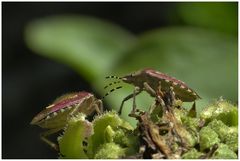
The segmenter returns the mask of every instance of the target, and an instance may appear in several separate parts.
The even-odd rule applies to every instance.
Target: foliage
[[[136,153],[137,145],[138,144],[136,135],[135,137],[132,133],[133,128],[127,123],[123,120],[114,112],[108,112],[96,117],[91,123],[87,121],[81,112],[78,116],[71,118],[66,127],[62,136],[60,136],[58,140],[61,154],[60,158],[79,158],[84,159],[82,158],[109,159],[115,159],[120,158],[126,155],[126,154],[131,155]],[[88,144],[84,146],[84,142]]]
[[[181,3],[178,8],[182,18],[183,19],[185,23],[190,24],[196,26],[200,26],[205,28],[214,29],[219,31],[228,33],[232,34],[236,34],[237,32],[237,16],[236,11],[237,13],[237,7],[236,3],[229,3],[225,2],[221,3],[216,2],[212,3],[203,2],[199,2],[197,3]],[[218,17],[220,18],[216,18],[216,16]]]
[[[164,120],[167,115],[158,113],[160,120],[154,123],[149,120],[141,120],[143,114],[136,117],[138,121],[138,125],[135,129],[130,126],[130,124],[121,119],[116,113],[112,111],[103,113],[104,114],[99,115],[91,122],[85,119],[84,115],[81,113],[70,120],[67,125],[62,136],[60,136],[58,140],[60,148],[61,158],[69,158],[112,159],[127,158],[145,154],[139,154],[140,147],[143,143],[141,140],[145,138],[146,128],[145,126],[149,127],[152,131],[152,140],[158,142],[154,139],[154,135],[159,140],[161,136],[163,140],[159,143],[167,142],[158,148],[162,148],[170,145],[171,153],[165,154],[170,156],[168,158],[183,159],[212,158],[213,159],[233,159],[237,158],[238,142],[238,133],[237,126],[229,126],[223,123],[220,117],[215,117],[222,114],[211,113],[208,118],[213,121],[207,122],[205,118],[203,119],[196,117],[190,117],[186,111],[175,108],[174,117],[181,119],[176,122],[170,117],[167,118],[173,121],[173,127],[177,132],[179,137],[180,137],[184,140],[187,151],[180,156],[177,155],[179,149],[183,148],[180,142],[179,142],[174,139],[174,135],[169,135],[165,133],[158,134],[158,132],[154,131],[157,125],[164,123],[166,124],[168,120]],[[238,108],[226,101],[221,99],[213,105],[217,111],[224,111],[231,108],[233,110]],[[212,105],[207,108],[200,114],[212,111]],[[220,103],[228,104],[230,106],[216,106]],[[211,149],[217,145],[217,149],[211,152]],[[238,117],[234,117],[234,121],[237,121]],[[170,140],[175,140],[173,145]],[[200,126],[203,121],[206,124]],[[154,110],[153,113],[158,111]]]
[[[204,157],[227,159],[236,158],[238,135],[237,127],[238,123],[238,112],[236,105],[221,99],[209,105],[212,99],[222,96],[232,102],[237,102],[237,42],[237,3],[178,3],[177,8],[179,15],[178,21],[183,21],[185,26],[173,26],[151,30],[136,36],[115,24],[92,17],[76,15],[63,15],[47,17],[31,22],[26,28],[25,37],[27,45],[36,53],[68,65],[75,70],[92,85],[95,90],[103,95],[107,92],[102,88],[109,82],[103,79],[106,75],[122,76],[141,68],[150,67],[175,77],[186,82],[192,88],[204,99],[197,101],[196,116],[186,110],[190,107],[186,102],[182,106],[181,110],[174,108],[175,121],[179,124],[178,133],[188,147],[188,151],[181,156],[176,154],[181,147],[176,142],[173,146],[174,157],[188,159]],[[124,105],[129,108],[124,109],[121,118],[115,112],[107,112],[97,117],[91,122],[85,119],[84,115],[80,114],[69,121],[62,136],[60,136],[58,141],[62,158],[125,158],[136,154],[140,147],[141,133],[137,135],[135,126],[139,127],[139,118],[134,119],[128,116],[133,103],[129,101]],[[112,94],[106,98],[108,105],[117,111],[123,98],[132,93],[133,87],[127,84],[116,94]],[[166,119],[162,110],[156,109],[147,118],[150,127],[156,127],[158,122]],[[155,100],[144,93],[137,97],[137,104],[138,108],[146,111]],[[157,138],[161,138],[159,131],[152,130],[152,134]],[[169,139],[168,135],[162,138]],[[217,150],[213,149],[217,144]],[[198,125],[205,122],[203,126]],[[87,145],[82,144],[87,141]]]
[[[186,24],[185,26],[173,26],[165,28],[159,28],[145,32],[137,36],[134,35],[119,26],[106,21],[91,17],[74,15],[61,15],[48,17],[33,21],[26,28],[25,36],[28,46],[37,53],[44,56],[68,65],[78,72],[84,79],[88,81],[97,92],[103,95],[108,91],[104,91],[103,86],[107,83],[104,77],[108,75],[115,75],[122,76],[136,70],[141,68],[150,67],[176,77],[181,80],[186,81],[189,86],[196,90],[203,99],[198,102],[198,111],[205,107],[212,98],[217,98],[222,96],[234,102],[237,101],[237,39],[236,35],[237,31],[236,24],[237,26],[237,3],[223,3],[216,2],[212,3],[177,3],[177,9],[180,17],[176,22],[183,19]],[[117,110],[123,97],[131,93],[133,88],[125,84],[124,88],[106,98],[109,105]],[[143,107],[148,107],[153,100],[142,93],[137,101]],[[135,121],[126,116],[131,109],[124,109],[122,117],[127,120],[133,125]],[[111,96],[116,95],[119,97]]]

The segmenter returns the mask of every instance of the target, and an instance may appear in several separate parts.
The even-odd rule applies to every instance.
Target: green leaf
[[[127,50],[135,43],[135,37],[131,34],[118,26],[102,20],[95,18],[85,16],[69,15],[64,15],[60,16],[55,16],[44,18],[31,22],[26,28],[25,36],[26,42],[30,49],[41,55],[63,63],[68,65],[74,69],[91,84],[96,91],[103,94],[107,92],[103,90],[104,82],[105,82],[104,77],[111,73],[114,73],[112,68],[123,54],[127,54]],[[118,110],[120,97],[117,98],[118,102],[110,103],[116,100],[113,99],[109,103]]]
[[[111,111],[99,116],[94,119],[93,124],[94,134],[90,137],[88,145],[88,156],[91,158],[93,158],[95,154],[101,145],[108,142],[113,141],[116,130],[121,127],[126,128],[124,127],[125,125],[127,130],[129,128],[129,124],[127,124],[118,116],[116,112]]]
[[[142,68],[149,67],[175,77],[185,82],[204,99],[197,101],[197,108],[205,106],[208,102],[214,98],[219,98],[220,96],[233,101],[237,101],[237,68],[237,62],[238,58],[237,49],[237,39],[231,36],[197,28],[181,27],[183,28],[171,28],[159,29],[143,34],[139,39],[137,45],[132,49],[116,64],[115,69],[118,70],[119,75],[123,75]],[[142,102],[148,101],[149,96],[143,97],[138,96],[137,100],[140,100],[140,105],[146,105]],[[148,108],[150,105],[144,107]]]
[[[73,159],[73,158],[77,159],[78,158],[87,158],[87,156],[84,151],[84,148],[82,142],[83,142],[85,138],[89,137],[93,132],[93,128],[91,123],[86,120],[85,119],[85,115],[81,113],[80,114],[76,116],[71,118],[68,122],[66,129],[64,130],[64,134],[58,138],[59,148],[60,148],[61,158]]]
[[[238,6],[237,2],[231,3],[233,2],[215,2],[211,3],[207,2],[200,2],[198,3],[179,3],[178,6],[179,12],[181,17],[184,21],[186,23],[195,26],[203,27],[211,29],[228,33],[235,34],[236,36],[238,29]]]
[[[133,44],[135,39],[131,34],[125,31],[118,26],[102,20],[86,16],[68,15],[64,15],[60,16],[54,16],[41,19],[31,22],[27,27],[25,36],[28,46],[37,53],[64,63],[72,67],[88,80],[91,83],[95,82],[99,77],[104,77],[106,73],[110,70],[112,65],[118,60],[119,56]]]

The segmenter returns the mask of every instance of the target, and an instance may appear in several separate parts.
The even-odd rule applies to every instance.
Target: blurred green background
[[[202,109],[210,102],[222,96],[236,104],[238,99],[238,25],[238,2],[232,2],[164,3],[119,3],[4,3],[3,12],[4,17],[3,30],[15,26],[10,25],[9,20],[16,21],[18,12],[16,8],[23,9],[28,16],[19,30],[22,36],[18,40],[24,43],[30,55],[37,54],[41,56],[33,59],[42,59],[63,65],[64,69],[58,68],[54,70],[55,66],[40,65],[33,71],[35,75],[26,75],[38,78],[30,85],[39,86],[37,93],[35,88],[34,100],[41,101],[41,95],[49,95],[38,107],[32,107],[32,113],[28,113],[29,120],[46,105],[60,95],[68,92],[85,90],[95,93],[99,99],[115,85],[104,91],[103,87],[114,80],[106,80],[105,76],[111,75],[122,76],[143,68],[149,67],[177,78],[185,82],[203,98],[197,101],[198,110]],[[132,92],[135,87],[122,83],[123,88],[112,93],[104,100],[105,108],[118,110],[123,98]],[[9,73],[7,62],[21,58],[22,50],[18,51],[18,57],[5,56],[8,46],[3,51],[3,98],[4,108],[7,108],[11,93],[6,88],[12,85],[4,75]],[[76,85],[77,80],[67,88],[65,86],[72,81],[65,81],[57,87],[53,85],[66,79],[68,72],[61,74],[66,69],[75,71],[81,79],[78,83],[86,85]],[[144,92],[137,97],[137,106],[142,109],[147,109],[155,100]],[[6,158],[40,158],[40,152],[29,156],[7,151],[2,152]],[[134,125],[135,121],[127,116],[132,106],[132,99],[124,104],[122,117]],[[25,76],[20,71],[15,80]],[[34,63],[24,68],[33,69]],[[186,103],[185,107],[190,107],[192,103]],[[6,130],[10,131],[6,122]],[[22,68],[21,64],[15,68]],[[47,158],[54,155],[50,154]],[[58,73],[63,76],[56,75]],[[51,93],[54,89],[55,93]]]
[[[196,90],[203,99],[199,101],[198,107],[202,108],[208,101],[224,96],[222,97],[236,102],[237,98],[237,11],[236,4],[232,3],[179,3],[176,7],[179,14],[179,20],[185,21],[185,25],[177,25],[157,28],[148,30],[136,35],[134,35],[123,27],[112,23],[102,19],[79,15],[62,15],[43,18],[30,23],[26,30],[26,41],[29,47],[37,53],[69,65],[83,77],[102,95],[108,91],[102,90],[106,82],[103,78],[108,75],[112,75],[122,76],[129,73],[143,68],[150,67],[176,77],[176,78],[186,81],[189,86]],[[133,91],[133,87],[129,90],[124,88],[117,93],[108,98],[109,108],[118,109],[122,99]],[[148,96],[138,98],[139,106],[146,109],[151,105]],[[131,104],[128,104],[122,116],[128,119],[127,115],[131,109]],[[169,15],[170,21],[178,21],[172,18],[175,15]]]

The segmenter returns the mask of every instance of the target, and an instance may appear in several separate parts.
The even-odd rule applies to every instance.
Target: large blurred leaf
[[[179,10],[180,15],[184,21],[188,24],[201,27],[205,27],[211,29],[225,32],[234,34],[236,35],[237,34],[238,26],[238,3],[236,2],[201,2],[193,3],[195,2],[191,3],[180,3],[178,4]]]
[[[41,19],[30,23],[26,29],[26,40],[29,47],[36,52],[47,57],[58,60],[64,63],[69,65],[77,70],[83,76],[91,82],[95,84],[96,78],[102,77],[110,70],[112,65],[117,61],[119,56],[135,41],[134,36],[117,26],[99,19],[88,17],[72,15],[67,16],[55,16]]]
[[[140,35],[139,41],[135,45],[135,38],[127,32],[116,26],[94,18],[74,16],[59,16],[47,18],[33,22],[28,27],[26,31],[26,39],[29,47],[38,53],[50,58],[58,60],[73,67],[83,76],[101,93],[108,92],[103,90],[103,86],[108,83],[101,79],[108,75],[117,75],[121,76],[146,67],[150,67],[168,74],[186,82],[192,88],[203,98],[203,102],[197,103],[198,107],[202,107],[206,104],[208,100],[222,96],[233,101],[237,101],[237,39],[226,35],[195,28],[174,28],[160,29]],[[118,109],[121,103],[122,99],[133,91],[133,86],[125,84],[124,88],[106,98],[110,104],[110,108]],[[137,99],[137,104],[138,108],[147,109],[155,101],[144,91]],[[126,102],[123,112],[123,117],[133,124],[135,122],[127,116],[132,107],[132,100]]]
[[[122,58],[116,66],[119,74],[127,73],[146,67],[150,67],[175,77],[185,82],[199,94],[203,98],[198,107],[202,107],[207,104],[208,101],[222,96],[233,101],[237,101],[237,39],[226,35],[195,28],[165,28],[146,33],[140,37],[138,44]],[[138,97],[139,101],[144,102],[149,97]],[[143,102],[138,104],[143,105]]]

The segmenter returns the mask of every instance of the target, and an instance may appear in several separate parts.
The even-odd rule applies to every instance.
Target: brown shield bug
[[[135,86],[134,92],[123,99],[122,103],[120,107],[119,112],[121,114],[124,102],[131,98],[133,98],[134,100],[133,109],[135,109],[135,100],[135,96],[141,93],[143,90],[149,93],[152,97],[156,97],[157,96],[156,91],[158,91],[160,85],[161,87],[161,91],[166,92],[164,91],[168,91],[171,86],[174,93],[175,93],[175,97],[180,100],[184,102],[192,102],[201,97],[195,92],[195,91],[190,88],[183,82],[173,77],[169,76],[168,75],[152,69],[148,68],[142,70],[140,70],[131,74],[122,77],[112,76],[105,77],[108,79],[109,78],[113,78],[122,80],[123,82],[131,84]],[[112,89],[110,92],[106,93],[104,97],[108,95],[109,93],[113,91]],[[117,89],[119,88],[118,86]]]
[[[102,102],[100,99],[96,99],[93,94],[84,91],[78,92],[66,94],[62,96],[55,100],[52,104],[48,106],[34,117],[30,124],[40,126],[40,127],[48,129],[49,130],[40,134],[40,138],[46,143],[50,145],[53,148],[58,151],[58,146],[54,143],[48,139],[46,137],[52,134],[56,133],[64,128],[67,122],[71,117],[76,115],[81,112],[87,115],[87,116],[92,114],[96,111],[97,113],[101,113],[103,109],[102,106]]]

